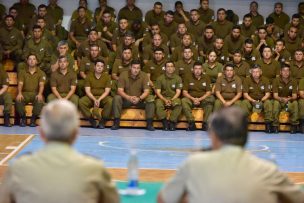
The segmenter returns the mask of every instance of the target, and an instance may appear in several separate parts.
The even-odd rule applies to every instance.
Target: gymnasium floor
[[[126,180],[126,167],[130,149],[135,149],[138,153],[140,169],[140,181],[157,182],[164,182],[174,174],[175,170],[188,155],[197,151],[204,147],[208,147],[210,143],[205,131],[186,132],[185,130],[178,130],[174,132],[166,132],[159,130],[152,132],[147,131],[143,129],[121,129],[117,131],[113,131],[109,129],[102,130],[87,128],[81,128],[79,138],[75,146],[80,152],[90,155],[103,160],[111,172],[113,179],[121,181]],[[282,171],[286,172],[292,180],[299,184],[304,184],[304,134],[298,134],[292,135],[288,133],[272,134],[267,134],[260,132],[251,132],[247,150],[262,158],[267,159],[276,163]],[[28,127],[24,128],[17,127],[9,128],[0,127],[0,179],[8,163],[18,156],[35,151],[41,148],[43,145],[39,138],[37,129]],[[161,187],[156,185],[156,191]]]

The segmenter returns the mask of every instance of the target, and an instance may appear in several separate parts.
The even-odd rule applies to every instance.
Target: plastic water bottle
[[[132,150],[130,154],[130,157],[128,161],[128,188],[137,188],[138,186],[138,161],[137,154],[135,150]]]

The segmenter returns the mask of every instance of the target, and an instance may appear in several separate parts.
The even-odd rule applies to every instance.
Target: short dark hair
[[[276,44],[278,42],[282,42],[285,47],[285,40],[283,39],[278,39],[277,41],[276,39]]]
[[[171,63],[175,65],[173,61],[171,60],[169,60],[165,62],[165,66],[166,68],[167,64]]]
[[[60,60],[64,58],[67,60],[68,60],[66,55],[62,55],[58,57],[58,60]]]
[[[257,2],[256,1],[252,1],[250,4],[251,7],[253,4],[256,4],[257,8],[259,6]]]
[[[279,2],[276,2],[274,5],[274,7],[278,6],[278,5],[282,7],[283,7],[283,3]]]
[[[33,30],[38,29],[42,30],[41,26],[37,25],[34,25],[32,29]]]
[[[15,20],[14,16],[10,15],[6,15],[4,18],[4,19],[11,18],[13,19],[14,22]]]
[[[48,7],[44,4],[41,4],[38,6],[38,10],[42,8],[48,9],[46,8]]]
[[[191,8],[190,13],[192,12],[196,12],[199,13],[198,9],[192,9]]]
[[[286,68],[290,69],[290,65],[286,63],[281,63],[280,66],[281,64],[281,69]]]
[[[235,67],[235,65],[231,63],[227,63],[226,65],[225,63],[223,70],[226,70],[228,66],[229,67],[230,67],[234,69]]]
[[[183,3],[180,1],[176,1],[175,3],[175,7],[178,5],[182,5],[183,7]]]
[[[251,18],[252,20],[252,15],[248,13],[249,14],[244,15],[243,19],[247,18]]]
[[[242,56],[242,50],[238,49],[237,49],[233,51],[233,54],[241,54]]]
[[[301,18],[301,15],[297,13],[292,15],[292,19],[296,18],[299,19]]]
[[[122,50],[123,53],[125,50],[131,50],[132,53],[132,48],[130,47],[124,47]]]
[[[86,10],[88,9],[82,6],[79,6],[77,10],[79,13],[79,10],[83,9]]]
[[[218,14],[220,11],[224,11],[226,14],[226,10],[223,8],[219,8],[217,11]]]
[[[164,53],[164,49],[162,47],[159,47],[155,48],[153,52],[155,53],[157,51],[162,51],[160,52]]]
[[[270,16],[266,18],[266,24],[273,24],[274,23],[274,19]]]
[[[96,66],[98,62],[99,64],[99,62],[104,64],[105,66],[105,61],[99,58],[94,62],[95,66]]]
[[[267,48],[269,48],[272,52],[272,48],[269,46],[267,45],[262,48],[262,52]]]
[[[167,10],[169,11],[166,11],[165,15],[170,15],[174,16],[174,12],[171,10]]]
[[[249,68],[252,69],[257,69],[257,68],[261,69],[261,66],[258,64],[254,64]]]
[[[237,29],[241,31],[241,26],[239,25],[234,25],[232,28],[232,30]]]
[[[137,64],[141,65],[141,61],[137,59],[133,59],[131,62],[131,66],[134,65],[139,65]]]
[[[202,62],[198,61],[196,61],[195,63],[194,61],[193,67],[196,66],[202,66],[203,65]]]
[[[244,147],[247,142],[248,136],[248,119],[246,115],[242,109],[238,107],[226,107],[228,108],[223,108],[220,110],[212,114],[208,122],[209,124],[209,131],[214,133],[217,138],[224,144],[230,144],[239,146]]]
[[[214,29],[212,25],[207,25],[204,30],[206,31],[208,29],[212,29],[214,32]]]
[[[154,3],[154,6],[159,5],[159,6],[163,6],[164,5],[160,2],[158,1]]]
[[[253,44],[253,40],[251,38],[247,38],[244,43],[247,44]]]

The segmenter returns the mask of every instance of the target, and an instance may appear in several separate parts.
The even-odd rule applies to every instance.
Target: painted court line
[[[5,163],[10,159],[19,151],[36,135],[31,134],[33,135],[29,135],[29,137],[27,138],[21,143],[16,147],[15,148],[12,152],[8,154],[5,158],[0,161],[0,166],[4,165],[4,163]]]

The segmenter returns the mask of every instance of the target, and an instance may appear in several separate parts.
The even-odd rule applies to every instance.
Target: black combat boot
[[[161,122],[162,120],[163,129],[164,131],[168,131],[169,130],[168,123],[167,119],[162,119]]]
[[[19,126],[22,127],[26,127],[26,116],[21,116]]]
[[[290,128],[290,133],[292,134],[296,134],[297,132],[297,125],[291,125]]]
[[[98,127],[100,129],[104,129],[105,127],[106,120],[105,119],[101,119],[99,122]]]
[[[190,121],[188,124],[187,132],[188,131],[195,131],[196,130],[196,126],[194,121]]]
[[[11,127],[12,126],[10,122],[10,114],[8,113],[4,113],[4,126],[9,127]]]
[[[208,123],[204,122],[202,124],[202,129],[200,130],[204,131],[207,131],[208,129]]]
[[[118,130],[120,127],[120,118],[114,118],[114,122],[112,128],[111,126],[111,130]]]
[[[170,121],[169,128],[170,131],[175,131],[176,129],[176,122]]]
[[[30,127],[36,127],[36,118],[37,120],[36,116],[33,115],[30,122]]]
[[[96,120],[92,117],[91,116],[88,120],[91,125],[92,128],[97,128],[97,124]]]
[[[300,122],[300,132],[303,133],[304,133],[304,119],[301,119]]]
[[[265,125],[265,133],[269,133],[268,134],[272,133],[272,127],[270,122],[266,122]]]
[[[153,119],[147,119],[147,125],[146,129],[150,131],[154,131],[155,130],[153,126]]]
[[[279,132],[279,126],[272,126],[272,132],[276,134],[280,133]]]

